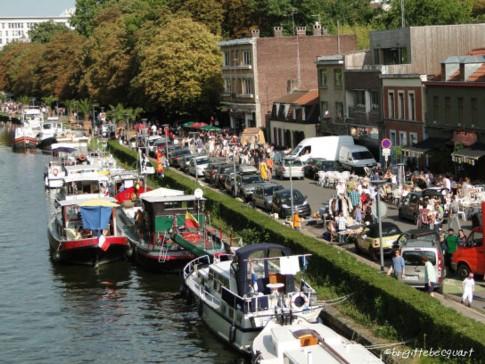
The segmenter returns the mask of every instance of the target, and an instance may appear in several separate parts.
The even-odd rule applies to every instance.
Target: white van
[[[366,147],[358,145],[345,145],[340,148],[338,160],[343,166],[353,168],[374,167],[377,163],[373,156]]]
[[[331,161],[338,161],[339,149],[344,145],[354,145],[353,136],[345,135],[343,136],[329,136],[306,138],[299,143],[288,157],[298,159],[304,163],[306,163],[309,158],[322,158]]]

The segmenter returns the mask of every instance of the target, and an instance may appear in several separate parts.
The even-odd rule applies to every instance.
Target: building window
[[[471,98],[470,103],[471,101],[471,122],[474,126],[477,122],[478,124],[478,105],[477,98]]]
[[[392,91],[388,91],[388,113],[388,119],[393,119],[395,118],[395,114],[394,109],[395,111],[395,105],[394,92]]]
[[[380,50],[378,49],[374,49],[374,64],[378,65],[379,63],[380,65]]]
[[[225,51],[224,54],[224,65],[226,66],[230,66],[230,55],[229,51]]]
[[[251,79],[242,79],[242,94],[245,95],[249,95],[253,94],[253,83]]]
[[[321,101],[320,104],[321,114],[323,117],[324,118],[328,118],[330,116],[329,113],[328,106],[328,102],[326,101]]]
[[[403,131],[399,131],[399,141],[401,146],[407,146],[407,132]]]
[[[342,70],[340,69],[335,69],[334,72],[334,74],[335,88],[342,88]]]
[[[325,88],[327,87],[328,77],[328,70],[326,69],[321,69],[320,72],[320,87],[324,87]]]
[[[336,111],[336,119],[339,120],[343,120],[344,112],[344,106],[342,102],[337,102],[335,103]]]
[[[296,108],[295,111],[295,120],[298,121],[304,121],[303,114],[303,109],[301,108]]]
[[[354,108],[355,111],[365,111],[365,91],[363,90],[353,90],[353,94]]]
[[[451,113],[451,97],[445,97],[444,102],[444,109],[445,117],[444,115],[445,121],[445,122],[449,122],[451,119],[450,115]]]
[[[417,144],[418,140],[418,134],[415,132],[409,132],[409,139],[410,145],[414,145]]]
[[[398,94],[398,119],[403,120],[405,119],[404,106],[404,92],[399,91]]]
[[[243,64],[246,65],[250,65],[252,64],[251,53],[250,51],[246,50],[244,51],[243,52]]]
[[[274,135],[273,144],[277,145],[279,144],[278,141],[278,128],[274,128],[273,131],[274,131]]]
[[[379,111],[379,95],[377,91],[372,91],[370,92],[371,102],[371,111]]]
[[[415,96],[414,92],[410,92],[409,94],[408,92],[408,120],[412,120],[412,121],[416,120]]]
[[[392,143],[392,145],[398,145],[397,140],[397,135],[396,130],[390,130],[389,132],[389,136]]]
[[[462,124],[464,120],[464,102],[463,97],[458,97],[457,100],[457,105],[458,115],[457,113],[458,119],[458,123]]]
[[[434,122],[435,121],[438,119],[439,113],[439,97],[437,96],[433,96],[433,104],[432,108],[433,112],[432,118]]]
[[[224,79],[224,92],[227,93],[231,93],[231,80],[229,79]]]

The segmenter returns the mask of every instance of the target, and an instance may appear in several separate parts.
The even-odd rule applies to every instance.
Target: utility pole
[[[401,27],[404,28],[405,26],[405,11],[404,0],[402,0],[400,1],[401,9]]]
[[[292,171],[293,160],[288,160],[289,168],[290,187],[290,192],[291,210],[291,217],[293,220],[294,210],[294,205],[293,190]]]

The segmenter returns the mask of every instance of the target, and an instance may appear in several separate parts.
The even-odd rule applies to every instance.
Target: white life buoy
[[[57,176],[59,172],[60,171],[56,168],[54,168],[53,171],[54,176]]]
[[[307,309],[309,306],[309,301],[308,296],[301,292],[297,292],[292,296],[291,301],[292,306],[293,306],[300,309]]]

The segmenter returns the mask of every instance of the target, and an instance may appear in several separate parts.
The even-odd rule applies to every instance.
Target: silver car
[[[258,207],[266,211],[271,211],[272,206],[273,194],[276,191],[284,189],[282,185],[270,182],[266,182],[257,186],[254,191],[252,197],[252,203],[253,207]]]
[[[210,162],[209,157],[207,156],[199,156],[191,159],[189,169],[188,169],[190,174],[194,176],[200,177],[204,176],[204,171],[208,166]]]
[[[290,179],[290,175],[292,179],[304,179],[304,167],[303,163],[299,160],[290,158],[286,158],[276,163],[275,168],[275,176],[281,179],[284,178]]]

